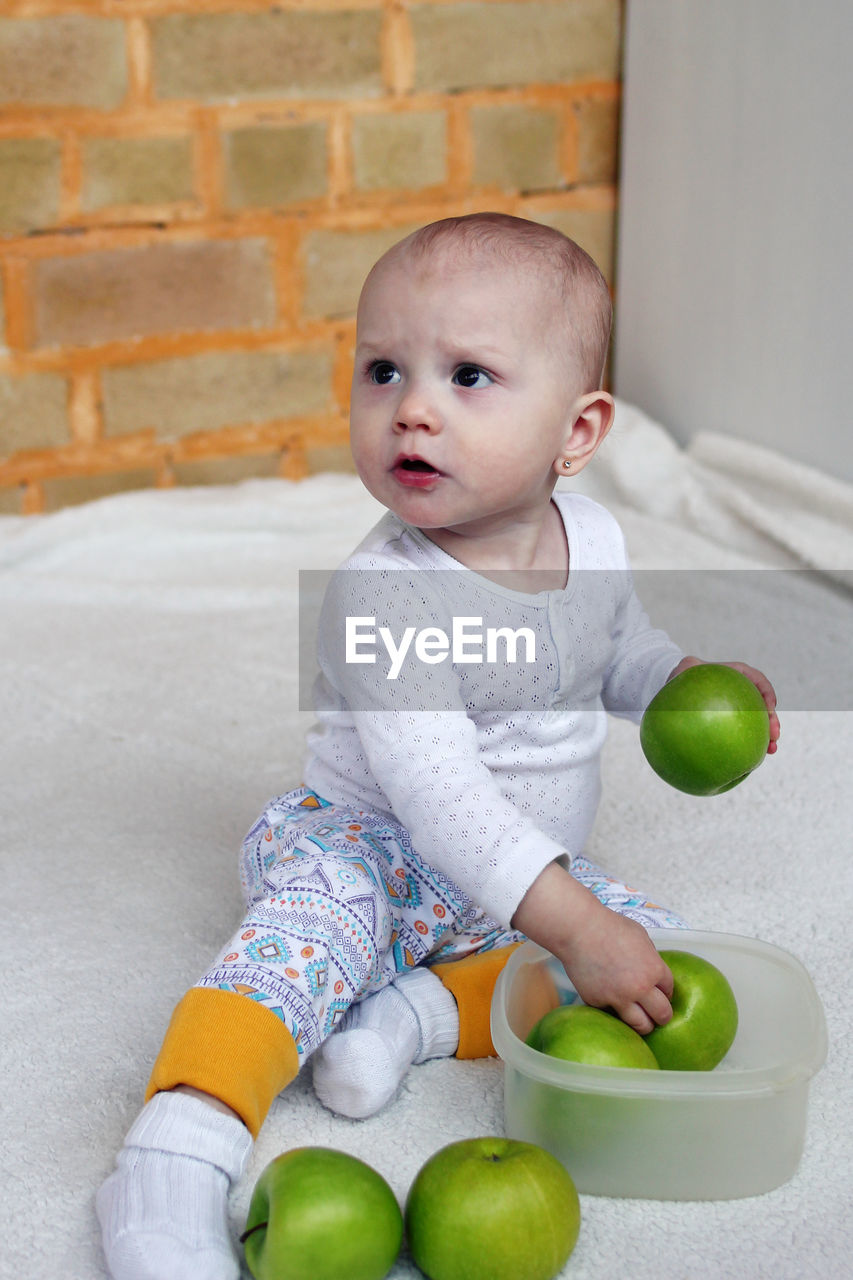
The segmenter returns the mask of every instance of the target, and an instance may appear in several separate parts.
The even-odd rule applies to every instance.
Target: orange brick
[[[528,191],[558,187],[561,177],[558,160],[560,129],[556,111],[530,107],[520,104],[503,104],[494,106],[474,108],[471,114],[474,146],[474,183],[485,185],[497,185],[505,190]]]
[[[190,98],[210,102],[237,98],[340,97],[378,93],[381,87],[380,48],[381,13],[369,10],[357,11],[305,12],[273,9],[265,12],[235,12],[167,15],[152,21],[155,95],[161,99]]]
[[[124,471],[90,475],[58,476],[45,479],[43,485],[45,510],[51,511],[72,505],[78,505],[120,493],[154,487],[157,473],[152,469],[138,469],[131,471]]]
[[[233,484],[249,479],[262,477],[269,478],[279,475],[281,463],[281,453],[255,455],[241,455],[230,457],[176,461],[173,465],[174,478],[178,484],[196,486]]]
[[[415,50],[415,88],[452,91],[466,88],[616,79],[619,68],[620,32],[620,0],[536,0],[532,3],[477,3],[416,5],[410,10]]]
[[[355,474],[355,467],[349,445],[335,445],[313,447],[309,445],[305,450],[305,460],[309,473],[314,474],[329,472]]]
[[[352,131],[352,142],[356,185],[361,189],[405,188],[416,190],[445,182],[447,174],[447,121],[445,113],[440,111],[414,111],[365,115],[354,119]]]
[[[175,438],[202,431],[211,431],[234,424],[259,423],[321,413],[331,406],[332,352],[321,349],[304,351],[253,351],[219,352],[108,369],[102,376],[105,428],[108,436],[154,428],[162,437]]]
[[[363,282],[371,267],[385,251],[415,228],[410,227],[362,231],[317,230],[308,234],[305,252],[305,284],[304,309],[307,316],[343,317],[354,314]]]
[[[85,211],[94,210],[113,205],[158,205],[193,200],[192,146],[190,137],[168,137],[106,137],[86,139],[82,147],[83,170],[84,174],[82,204]]]
[[[116,339],[132,339],[158,333],[228,329],[272,324],[276,311],[267,243],[263,239],[251,238],[231,241],[204,240],[160,244],[42,260],[35,265],[36,338],[37,346],[86,345]]]
[[[327,181],[326,124],[321,121],[285,127],[252,127],[227,133],[224,138],[226,202],[230,208],[257,207],[279,207],[297,201],[316,198],[325,194]]]
[[[59,209],[60,189],[61,144],[54,138],[11,138],[0,140],[0,232],[27,232],[43,228],[56,223]]]
[[[0,457],[24,450],[36,450],[65,445],[70,437],[67,419],[68,385],[64,376],[48,373],[34,373],[16,376],[0,374]]]
[[[0,489],[0,515],[23,515],[23,487],[16,485]]]
[[[127,86],[127,72],[125,58],[125,26],[121,19],[69,14],[34,18],[0,18],[0,103],[29,106],[61,106],[107,109],[117,107],[124,98]]]
[[[613,99],[600,100],[592,99],[578,104],[576,109],[579,127],[579,149],[578,176],[580,181],[586,183],[611,183],[616,181],[619,137],[619,102]]]

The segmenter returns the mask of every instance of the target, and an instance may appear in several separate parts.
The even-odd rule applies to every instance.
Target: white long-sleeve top
[[[683,655],[664,633],[652,628],[634,590],[622,533],[615,519],[600,505],[578,494],[558,493],[554,498],[566,529],[570,566],[565,588],[527,594],[471,572],[435,545],[425,534],[387,513],[331,579],[320,617],[315,705],[320,724],[309,734],[305,783],[328,800],[389,814],[405,827],[420,858],[454,882],[500,924],[508,925],[527,890],[549,861],[581,852],[593,823],[600,796],[600,760],[608,712],[636,721]],[[502,628],[516,632],[515,655],[499,635],[490,654],[487,633]],[[453,652],[453,633],[462,618],[463,644]],[[404,657],[402,644],[406,628],[415,628]]]

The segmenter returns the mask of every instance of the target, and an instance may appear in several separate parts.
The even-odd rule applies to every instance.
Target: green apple
[[[590,1065],[657,1069],[659,1064],[644,1038],[617,1017],[601,1009],[581,1004],[559,1006],[545,1014],[536,1024],[525,1041],[531,1047],[554,1057]]]
[[[769,716],[763,697],[751,680],[730,666],[708,663],[687,668],[663,686],[647,707],[640,726],[640,742],[649,764],[662,779],[677,789],[692,795],[717,795],[741,783],[764,759],[770,741]]]
[[[580,1209],[577,1191],[569,1174],[556,1157],[537,1145],[502,1137],[483,1137],[454,1142],[435,1153],[421,1168],[410,1189],[405,1211],[407,1240],[413,1260],[430,1280],[552,1280],[562,1269],[576,1243],[580,1226]]]
[[[402,1213],[389,1184],[367,1164],[346,1153],[322,1147],[302,1147],[283,1153],[265,1167],[254,1189],[250,1203],[246,1230],[241,1237],[249,1270],[259,1280],[382,1280],[391,1268],[401,1246],[403,1228]]]
[[[645,1042],[655,1056],[661,1069],[710,1071],[721,1061],[733,1043],[738,1025],[738,1010],[735,996],[725,975],[707,960],[688,952],[676,950],[661,950],[660,955],[672,972],[674,981],[672,1002],[673,1016],[669,1022],[656,1028],[645,1037]]]

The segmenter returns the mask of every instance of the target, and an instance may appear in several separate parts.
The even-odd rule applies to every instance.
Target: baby
[[[235,1280],[240,1270],[227,1225],[227,1197],[272,1102],[311,1056],[315,1090],[327,1107],[349,1116],[367,1116],[391,1099],[411,1063],[442,1055],[481,1056],[492,1052],[487,1015],[494,982],[513,946],[530,937],[558,957],[585,1002],[610,1009],[642,1035],[671,1017],[672,978],[645,929],[684,923],[597,868],[582,855],[599,799],[599,764],[607,712],[637,720],[663,683],[694,662],[650,624],[634,592],[620,529],[603,507],[571,491],[554,492],[558,477],[575,477],[590,462],[612,425],[615,402],[601,386],[610,333],[610,294],[594,262],[558,231],[506,215],[479,214],[432,223],[392,248],[371,270],[360,298],[351,409],[351,448],[359,476],[388,511],[332,580],[321,617],[316,712],[302,786],[272,801],[245,838],[240,862],[248,910],[240,928],[174,1012],[139,1115],[97,1200],[108,1266],[115,1280]],[[441,640],[485,616],[497,620],[496,635],[527,653],[492,650],[483,662]],[[738,663],[765,697],[774,752],[779,733],[773,689],[762,673]]]

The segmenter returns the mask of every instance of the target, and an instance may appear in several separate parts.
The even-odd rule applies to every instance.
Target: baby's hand
[[[512,925],[559,958],[581,998],[590,1005],[612,1009],[623,1021],[643,1035],[671,1019],[672,972],[661,959],[643,927],[603,906],[596,897],[556,862],[547,866],[533,883],[513,917]]]
[[[770,727],[770,734],[767,754],[774,754],[777,750],[781,730],[780,723],[776,710],[776,693],[770,681],[763,672],[747,664],[737,661],[727,661],[720,664],[731,667],[746,676],[756,687],[763,697],[768,712]],[[684,658],[672,672],[668,678],[670,680],[691,666],[703,664],[706,660],[690,656]]]
[[[663,1025],[672,1018],[673,976],[641,925],[596,903],[601,911],[590,911],[586,928],[576,931],[566,954],[560,956],[568,975],[582,999],[589,1005],[610,1009],[642,1036],[658,1025]]]

